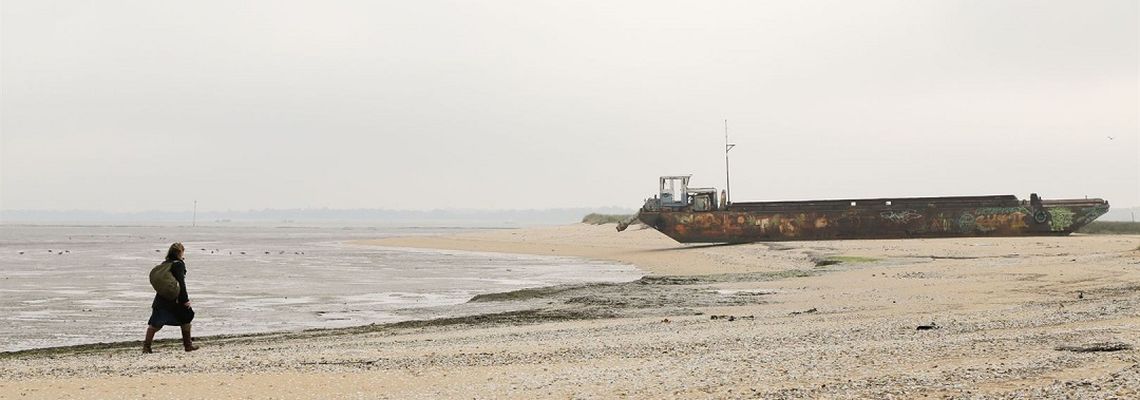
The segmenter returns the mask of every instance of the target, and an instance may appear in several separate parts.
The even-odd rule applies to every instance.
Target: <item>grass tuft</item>
[[[845,263],[867,263],[879,261],[879,259],[869,257],[855,256],[832,256],[827,258],[828,259],[837,261]]]
[[[583,217],[581,222],[584,223],[594,225],[598,225],[621,222],[631,219],[634,215],[608,214],[602,214],[592,213]]]
[[[879,259],[869,257],[855,256],[828,256],[823,258],[814,258],[814,262],[817,267],[833,265],[844,263],[870,263],[879,261]]]

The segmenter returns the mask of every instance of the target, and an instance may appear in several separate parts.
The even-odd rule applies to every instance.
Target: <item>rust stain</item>
[[[827,227],[828,225],[828,220],[826,216],[820,216],[815,219],[814,227],[817,229],[822,229]]]
[[[831,209],[822,208],[786,213],[799,206],[810,208],[819,204],[784,204],[766,209],[762,203],[729,205],[723,209],[699,212],[686,210],[641,210],[638,219],[681,242],[747,242],[760,241],[946,237],[965,236],[1014,236],[1068,234],[1107,211],[1107,203],[1096,199],[1078,203],[1066,200],[1061,203],[1045,202],[1037,207],[1045,212],[1043,221],[1034,220],[1036,209],[1009,196],[1007,207],[994,207],[992,203],[982,207],[956,202],[955,198],[925,199],[929,204],[905,210],[886,210],[872,206]],[[1051,219],[1052,215],[1073,215],[1062,224]],[[940,204],[938,200],[951,200],[950,204]],[[893,200],[895,205],[905,200]]]
[[[1109,209],[1108,202],[1100,199],[1042,200],[1034,194],[1026,201],[1011,195],[792,201],[772,202],[749,202],[720,204],[714,188],[688,189],[688,176],[661,177],[661,195],[648,200],[637,215],[637,219],[680,242],[741,242],[803,240],[820,240],[996,236],[1067,235],[1094,220]]]

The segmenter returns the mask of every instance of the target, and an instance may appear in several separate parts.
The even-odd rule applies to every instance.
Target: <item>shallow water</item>
[[[644,274],[632,266],[561,257],[387,248],[352,245],[347,241],[391,236],[440,233],[439,229],[283,227],[0,226],[0,351],[90,343],[141,339],[154,294],[147,281],[150,268],[161,262],[169,243],[181,240],[186,247],[187,287],[197,315],[194,323],[196,336],[341,327],[417,319],[416,309],[465,303],[473,295],[566,283],[615,282],[634,280]],[[158,336],[178,336],[175,328]]]

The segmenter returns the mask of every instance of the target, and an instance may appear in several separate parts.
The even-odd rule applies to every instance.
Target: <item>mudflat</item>
[[[184,354],[175,341],[159,342],[152,355],[141,355],[136,342],[25,351],[0,355],[0,398],[458,398],[677,398],[924,398],[1136,398],[1140,392],[1140,235],[802,242],[721,246],[681,246],[651,229],[617,233],[612,225],[570,225],[364,241],[368,245],[571,256],[631,263],[650,274],[635,282],[547,287],[478,296],[471,302],[497,305],[488,312],[449,318],[294,333],[198,338],[202,350]]]

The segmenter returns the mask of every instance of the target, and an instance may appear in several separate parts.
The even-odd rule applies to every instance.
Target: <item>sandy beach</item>
[[[616,232],[613,225],[576,225],[395,238],[358,242],[375,246],[568,256],[633,264],[649,274],[636,282],[538,288],[476,297],[472,302],[496,305],[496,312],[452,318],[293,333],[197,338],[202,350],[185,354],[172,339],[156,344],[156,354],[140,355],[137,341],[0,354],[0,398],[843,398],[1137,398],[1140,392],[1140,283],[1140,235],[1084,235],[1057,237],[799,242],[735,245],[685,246],[649,229]]]

